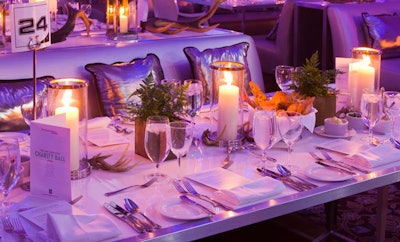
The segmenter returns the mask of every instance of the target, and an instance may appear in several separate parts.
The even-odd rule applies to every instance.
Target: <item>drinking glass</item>
[[[34,114],[33,99],[33,95],[24,95],[26,96],[22,96],[21,101],[22,99],[22,103],[20,107],[21,113],[24,119],[25,123],[29,126],[31,121],[34,120]],[[45,105],[43,104],[43,100],[36,99],[36,119],[40,118],[45,116]]]
[[[383,115],[383,106],[382,97],[381,93],[377,92],[364,92],[361,97],[361,102],[360,106],[362,118],[364,122],[367,126],[369,128],[369,132],[368,136],[365,140],[370,144],[375,145],[380,143],[379,139],[378,139],[373,136],[373,129],[374,127],[379,121]]]
[[[187,95],[187,113],[192,117],[194,117],[199,114],[202,107],[204,103],[204,91],[202,83],[200,80],[192,79],[188,79],[184,81],[185,84],[190,83],[188,88]]]
[[[156,176],[158,182],[164,180],[167,176],[164,174],[159,172],[159,167],[161,163],[165,160],[168,155],[170,151],[170,134],[169,121],[168,117],[162,116],[151,116],[146,119],[145,138],[145,149],[146,153],[152,162],[156,163],[156,172],[148,175],[147,178],[151,179]]]
[[[277,65],[275,69],[275,78],[276,82],[282,91],[286,92],[290,92],[292,91],[290,87],[290,86],[292,83],[292,76],[295,70],[296,69],[292,66],[284,65]]]
[[[184,121],[175,121],[170,123],[170,129],[171,135],[170,144],[172,152],[177,156],[178,160],[178,165],[179,167],[177,179],[181,181],[181,160],[183,156],[187,153],[192,143],[193,135],[193,127],[194,127],[193,123],[188,122]]]
[[[253,121],[253,137],[256,144],[262,151],[262,167],[266,167],[267,163],[267,150],[271,148],[276,142],[278,137],[277,132],[277,128],[275,110],[255,110]],[[270,168],[271,166],[267,167]]]
[[[14,138],[1,138],[0,141],[0,190],[3,195],[1,199],[2,213],[6,212],[6,208],[11,204],[6,201],[8,195],[10,191],[17,183],[20,177],[21,171],[21,166],[19,145],[18,140]]]
[[[383,103],[385,112],[391,122],[391,126],[390,137],[393,138],[394,121],[395,117],[400,115],[400,92],[394,91],[385,91],[383,94]]]
[[[301,114],[299,112],[289,111],[279,111],[277,114],[277,120],[279,133],[283,141],[287,144],[288,148],[288,161],[287,165],[293,170],[297,170],[297,167],[295,165],[291,164],[291,155],[295,141],[299,138],[301,134],[303,129],[302,118]]]

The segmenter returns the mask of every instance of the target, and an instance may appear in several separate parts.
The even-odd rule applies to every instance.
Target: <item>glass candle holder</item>
[[[90,174],[91,168],[87,160],[87,131],[88,109],[88,82],[81,79],[65,78],[63,79],[57,79],[50,82],[48,90],[48,114],[49,116],[66,113],[67,118],[67,127],[70,128],[72,142],[71,140],[71,179],[77,179],[85,177]]]
[[[211,104],[211,114],[214,116],[211,119],[211,133],[213,134],[213,138],[225,141],[243,140],[244,136],[243,127],[243,114],[244,92],[244,72],[245,68],[243,64],[235,62],[223,61],[218,62],[211,63],[212,85],[210,98]]]
[[[381,54],[380,50],[364,47],[357,47],[352,49],[352,59],[349,65],[348,84],[348,89],[350,97],[350,106],[354,107],[355,110],[359,111],[360,107],[361,96],[363,92],[368,91],[378,91],[380,88],[380,76]]]
[[[138,37],[137,5],[137,0],[107,0],[107,9],[106,34],[109,39],[116,41],[137,41]]]

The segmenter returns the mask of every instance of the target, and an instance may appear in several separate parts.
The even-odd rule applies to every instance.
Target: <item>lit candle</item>
[[[53,13],[56,13],[57,11],[57,0],[48,0],[49,11]]]
[[[360,106],[361,96],[364,91],[373,91],[374,89],[375,68],[370,66],[369,65],[370,61],[368,56],[364,56],[364,59],[358,62],[352,63],[349,64],[349,76],[348,89],[350,94],[351,104],[356,108],[354,109],[359,110]]]
[[[120,33],[127,33],[128,31],[128,19],[127,15],[126,15],[123,7],[120,8],[120,13],[119,17],[120,21]]]
[[[219,87],[218,108],[218,128],[217,132],[219,137],[223,140],[235,140],[237,137],[237,132],[239,105],[239,87],[232,85],[231,84],[233,80],[232,75],[230,72],[225,71],[224,74],[226,85],[222,85]]]
[[[79,110],[77,107],[73,107],[69,106],[71,102],[72,90],[66,90],[63,96],[62,100],[63,106],[55,109],[55,115],[65,113],[66,115],[66,124],[70,131],[70,167],[71,171],[79,169]]]

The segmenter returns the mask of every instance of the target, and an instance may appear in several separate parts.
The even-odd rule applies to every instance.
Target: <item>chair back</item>
[[[152,5],[153,9],[154,17],[159,18],[165,19],[173,21],[177,21],[178,19],[178,11],[179,13],[178,7],[175,1],[176,0],[152,0]]]
[[[282,8],[281,13],[278,20],[279,22],[277,29],[276,38],[276,43],[277,53],[280,53],[279,59],[279,63],[288,65],[292,65],[293,61],[293,36],[294,36],[293,32],[294,26],[293,28],[294,23],[293,19],[294,11],[296,0],[286,0]]]

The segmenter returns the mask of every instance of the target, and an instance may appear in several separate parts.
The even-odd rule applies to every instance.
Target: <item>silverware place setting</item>
[[[292,176],[285,176],[281,174],[263,167],[261,168],[257,168],[257,170],[260,174],[264,176],[268,176],[272,178],[280,181],[286,185],[287,186],[295,190],[300,192],[304,191],[309,190],[316,187],[316,185],[312,184],[308,183],[310,182],[305,183],[299,180],[295,180]]]
[[[146,188],[152,185],[157,179],[156,177],[153,178],[143,184],[131,185],[114,191],[108,192],[107,192],[103,195],[107,196],[111,196],[126,190],[131,188],[136,187]]]

